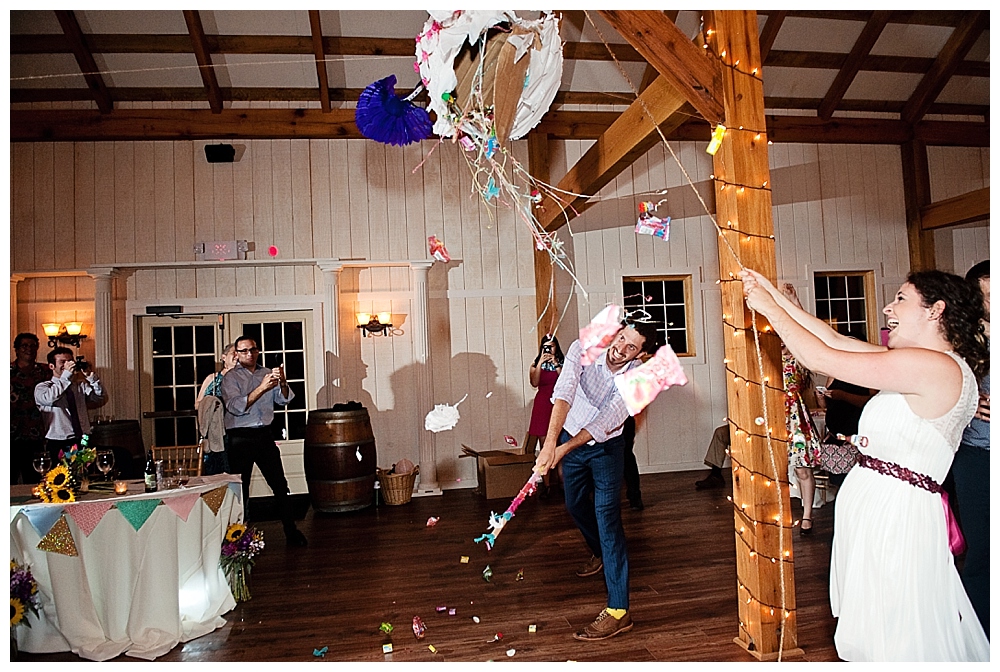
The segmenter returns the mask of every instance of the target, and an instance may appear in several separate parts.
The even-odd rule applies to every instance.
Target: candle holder
[[[114,480],[114,490],[115,494],[120,495],[127,494],[128,490],[128,482],[124,480]]]

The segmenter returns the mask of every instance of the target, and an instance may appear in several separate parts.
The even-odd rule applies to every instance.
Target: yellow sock
[[[628,611],[625,609],[618,609],[606,608],[606,611],[617,620],[621,620]]]

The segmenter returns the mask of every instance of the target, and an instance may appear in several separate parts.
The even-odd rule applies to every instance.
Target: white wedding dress
[[[850,470],[836,500],[835,521],[830,576],[830,595],[833,614],[839,618],[834,640],[840,658],[850,661],[989,661],[989,643],[965,591],[951,554],[941,495],[859,465]],[[867,437],[867,447],[858,446],[863,454],[903,466],[941,484],[947,475],[963,431],[975,412],[979,396],[974,375],[963,359],[949,352],[963,370],[963,391],[957,404],[946,415],[930,421],[915,415],[901,393],[881,392],[868,402],[861,417],[858,437]]]

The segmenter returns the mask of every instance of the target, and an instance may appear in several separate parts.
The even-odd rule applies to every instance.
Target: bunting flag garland
[[[65,507],[57,505],[47,505],[49,506],[26,507],[22,511],[39,537],[43,537],[48,533],[55,523],[63,514]]]
[[[40,541],[36,548],[44,551],[57,553],[73,557],[77,557],[79,553],[74,540],[72,534],[65,516],[60,516],[49,532]]]
[[[229,489],[232,490],[234,496],[237,500],[242,502],[242,484],[239,482],[229,482],[228,485]]]
[[[200,496],[213,512],[213,515],[217,515],[220,508],[223,502],[227,488],[227,486],[222,486],[220,487],[205,493]]]
[[[112,508],[114,502],[107,500],[101,500],[93,502],[79,503],[70,507],[66,507],[66,512],[71,516],[85,536],[89,537],[92,532],[101,521],[108,510]]]
[[[155,510],[162,500],[158,499],[139,499],[130,501],[121,501],[117,503],[117,507],[122,515],[131,525],[138,532],[142,526]]]
[[[191,511],[200,498],[200,494],[196,492],[191,492],[161,500],[164,504],[170,508],[175,514],[186,523]]]

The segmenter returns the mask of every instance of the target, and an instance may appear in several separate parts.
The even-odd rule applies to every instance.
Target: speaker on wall
[[[229,163],[234,162],[236,152],[234,146],[229,144],[217,144],[215,145],[206,145],[204,149],[208,163]]]

